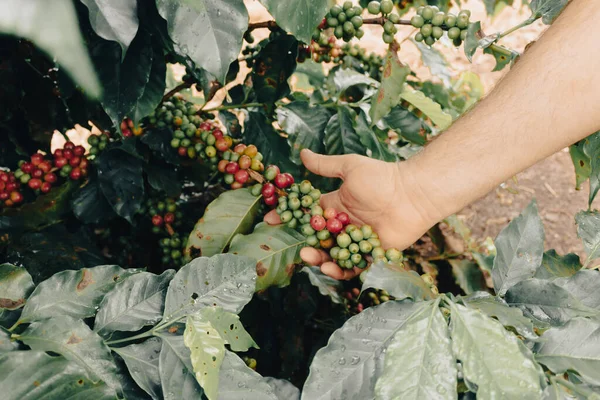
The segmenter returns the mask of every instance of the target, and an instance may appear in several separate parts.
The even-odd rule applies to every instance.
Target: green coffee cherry
[[[350,236],[346,233],[341,233],[337,236],[336,241],[339,247],[344,248],[346,248],[351,244],[352,240]]]
[[[341,248],[338,253],[338,259],[341,260],[347,260],[350,258],[351,254],[349,250],[345,248]]]
[[[305,180],[300,183],[299,188],[300,192],[304,194],[308,194],[312,189],[312,185],[310,181],[306,180]]]
[[[380,3],[377,1],[372,1],[368,3],[367,9],[370,14],[376,15],[380,13],[381,12]]]
[[[385,250],[381,247],[375,247],[372,251],[372,255],[376,260],[376,258],[385,257]]]
[[[341,23],[342,23],[346,22],[347,18],[346,14],[343,12],[341,12],[337,17],[338,21]]]
[[[331,237],[331,233],[326,229],[324,229],[316,233],[318,239],[321,240],[325,240]]]
[[[393,13],[388,15],[388,20],[392,22],[394,24],[398,24],[400,21],[400,16],[397,14],[393,14]]]
[[[402,256],[402,253],[398,250],[394,248],[393,248],[386,250],[386,258],[390,261],[395,262],[400,260]]]
[[[318,245],[319,243],[319,239],[315,236],[317,235],[311,235],[306,238],[306,242],[308,246],[314,247]]]
[[[363,240],[364,236],[361,230],[359,229],[355,229],[349,233],[353,241],[358,243],[359,242]]]
[[[281,220],[283,223],[287,223],[291,221],[293,219],[293,215],[291,211],[287,210],[283,212],[282,212],[280,216]]]
[[[352,9],[353,5],[352,1],[345,1],[343,5],[343,9],[346,10]]]
[[[361,254],[352,254],[350,259],[354,265],[358,265],[362,259],[362,258]]]
[[[451,28],[455,26],[457,22],[457,18],[454,14],[448,13],[445,18],[444,21],[445,24],[447,28]]]
[[[357,16],[352,17],[350,22],[351,22],[356,29],[360,28],[363,24],[363,20],[362,17],[361,17],[357,15]]]
[[[305,224],[301,226],[301,233],[305,236],[315,235],[315,230],[312,228],[310,224]]]
[[[460,36],[461,40],[466,40],[468,34],[468,30],[466,29],[465,29],[461,31],[461,35]]]
[[[442,26],[444,23],[446,14],[442,12],[437,12],[432,19],[432,25],[437,26]]]
[[[365,240],[361,241],[360,240],[359,247],[360,251],[367,254],[371,252],[373,248],[373,246],[372,244]]]
[[[328,28],[329,27],[336,27],[340,24],[339,23],[338,19],[331,17],[326,20]]]
[[[442,28],[438,26],[434,26],[432,30],[432,37],[435,39],[439,39],[443,36],[443,32],[444,32]]]
[[[390,34],[387,33],[383,33],[382,38],[383,42],[387,44],[391,44],[394,40],[394,36]]]
[[[428,6],[424,8],[421,14],[424,19],[427,20],[432,20],[432,17],[433,19],[435,13],[433,8],[429,6]]]
[[[448,38],[453,40],[459,38],[460,38],[461,32],[461,30],[460,29],[456,27],[453,27],[448,30]]]
[[[355,36],[357,39],[361,39],[364,35],[364,30],[362,29],[357,29],[356,34],[355,32]]]
[[[341,248],[336,246],[332,248],[331,247],[329,254],[330,252],[330,256],[334,259],[338,259],[340,249]]]
[[[393,10],[393,2],[390,0],[382,0],[380,4],[380,8],[382,13],[387,14],[391,13]]]
[[[422,42],[424,39],[423,35],[419,32],[415,35],[415,41],[420,42]]]
[[[367,239],[373,236],[373,231],[371,226],[369,225],[364,225],[360,228],[361,230],[364,238]]]
[[[396,33],[397,31],[396,27],[395,26],[392,22],[388,20],[388,21],[385,22],[383,26],[384,32],[385,32],[392,35]]]
[[[435,42],[435,39],[434,38],[430,36],[430,37],[425,38],[425,42],[428,46],[432,46]]]
[[[419,15],[416,15],[411,18],[411,25],[416,28],[421,28],[425,23],[425,21],[423,17]]]
[[[469,16],[461,11],[462,12],[458,14],[456,26],[461,29],[465,29],[468,27],[469,23]]]
[[[425,38],[426,38],[430,37],[433,31],[433,28],[431,24],[426,24],[421,27],[420,32],[423,36]]]
[[[352,243],[348,246],[348,250],[353,254],[355,254],[359,252],[360,250],[359,245],[356,243]]]

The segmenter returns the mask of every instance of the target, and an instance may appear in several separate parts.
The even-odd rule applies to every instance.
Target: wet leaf
[[[30,274],[29,274],[25,268],[6,263],[0,265],[0,309],[14,310],[23,306],[27,298],[34,289],[34,284]]]
[[[183,336],[170,334],[162,331],[159,336],[162,340],[162,346],[159,358],[159,372],[163,393],[165,400],[200,399],[204,392],[196,380],[191,361],[191,351],[185,346]]]
[[[158,400],[162,399],[162,391],[159,372],[159,356],[163,342],[158,338],[151,338],[140,344],[133,344],[119,348],[111,349],[118,354],[124,361],[130,374],[137,384],[141,388],[154,399]]]
[[[363,283],[362,292],[369,288],[385,290],[392,296],[398,300],[409,298],[416,301],[423,300],[428,300],[434,298],[435,296],[428,286],[416,272],[406,270],[401,266],[379,262],[372,265],[366,274],[366,278]]]
[[[292,2],[283,2],[279,0],[260,0],[261,4],[265,6],[269,12],[275,19],[280,27],[286,31],[291,33],[306,44],[310,43],[313,32],[317,27],[325,15],[330,4],[329,0],[299,0]]]

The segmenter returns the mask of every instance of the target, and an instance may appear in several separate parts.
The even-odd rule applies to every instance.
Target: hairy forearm
[[[521,58],[509,73],[488,96],[416,156],[404,163],[406,175],[430,203],[422,206],[434,221],[456,212],[487,193],[500,183],[533,164],[600,129],[600,53],[597,42],[600,32],[600,8],[594,1],[573,0],[554,24]]]

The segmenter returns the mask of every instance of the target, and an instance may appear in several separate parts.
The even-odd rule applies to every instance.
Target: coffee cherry
[[[335,218],[332,218],[327,220],[326,227],[327,225],[327,230],[333,234],[337,234],[341,232],[343,230],[343,226],[342,222]],[[341,246],[344,247],[346,246]]]
[[[265,197],[264,200],[263,200],[266,205],[271,206],[275,205],[277,202],[277,198],[276,196],[273,196],[269,197]]]
[[[301,214],[302,212],[303,211],[299,210],[301,206],[302,205],[300,200],[296,197],[294,198],[289,198],[288,203],[289,208],[294,211],[298,210]]]
[[[62,158],[63,156],[63,150],[61,149],[56,149],[53,154],[55,158]],[[93,137],[97,137],[95,136],[92,136],[89,138]]]
[[[290,222],[293,218],[293,214],[291,211],[287,210],[285,211],[284,211],[280,214],[280,218],[282,222],[282,223],[286,223]]]
[[[85,149],[83,146],[79,145],[73,148],[73,151],[74,155],[79,156],[83,156],[85,153]]]
[[[306,242],[308,246],[314,247],[318,245],[319,244],[319,240],[315,235],[311,235],[306,238]]]
[[[411,18],[411,25],[416,28],[421,28],[425,23],[425,21],[423,17],[419,15],[416,15]]]
[[[47,182],[43,182],[40,188],[41,192],[44,193],[48,193],[50,191],[52,187],[51,183]]]
[[[43,174],[43,171],[37,168],[36,169],[35,168],[31,174],[32,177],[37,179],[42,178]]]
[[[35,166],[39,165],[44,159],[43,155],[39,153],[38,153],[31,155],[31,163]]]
[[[341,7],[338,5],[334,5],[330,10],[330,15],[335,18],[336,17],[342,12],[342,7]]]
[[[71,149],[67,149],[65,146],[65,149],[63,151],[63,156],[68,160],[70,160],[74,155],[73,151]]]
[[[348,249],[344,248],[340,248],[340,249],[338,252],[338,260],[344,261],[349,259],[351,255],[351,254]]]
[[[422,274],[421,277],[425,283],[431,286],[432,285],[434,285],[434,279],[430,274],[424,273],[426,274]]]
[[[285,176],[288,182],[288,186],[291,186],[295,181],[293,176],[289,173],[284,173],[283,175]]]
[[[240,168],[245,170],[250,168],[251,164],[252,164],[252,160],[249,156],[245,155],[243,155],[239,158],[238,163]]]
[[[420,32],[423,36],[425,38],[430,37],[433,31],[433,28],[431,24],[426,24],[421,27]]]
[[[400,260],[402,256],[402,253],[398,250],[394,248],[391,248],[386,251],[386,257],[389,261],[394,262],[396,262]]]
[[[468,30],[466,29],[465,29],[461,31],[461,34],[460,39],[462,40],[466,40],[468,34]]]
[[[178,153],[181,157],[185,157],[187,154],[187,147],[183,146],[180,146],[178,149]]]
[[[343,24],[348,19],[346,14],[345,12],[341,12],[337,17],[338,22]]]
[[[387,33],[383,33],[382,38],[383,42],[387,44],[391,44],[394,40],[394,36],[390,34]]]
[[[392,12],[393,10],[393,4],[392,0],[382,0],[380,4],[381,12],[385,14],[388,14]]]
[[[376,247],[372,250],[371,254],[375,259],[385,257],[385,250],[381,247]]]
[[[51,171],[52,167],[50,161],[45,160],[38,165],[38,168],[45,173],[47,173]]]
[[[72,180],[78,180],[81,178],[82,174],[81,170],[78,168],[73,168],[70,172],[70,174],[69,175]]]
[[[426,20],[430,20],[434,17],[434,13],[435,13],[433,8],[429,6],[426,6],[423,10],[421,14],[422,17]]]
[[[396,33],[397,31],[396,27],[395,26],[392,22],[388,20],[388,21],[385,22],[383,26],[384,32],[392,35]]]
[[[332,235],[330,231],[328,230],[324,230],[317,232],[317,238],[320,240],[325,240],[331,237]]]
[[[152,224],[155,226],[162,226],[163,224],[163,220],[162,216],[158,215],[154,215],[152,218]]]
[[[217,166],[217,170],[222,173],[225,173],[226,171],[226,167],[229,163],[229,161],[224,159],[223,159],[221,160],[220,160]]]
[[[329,249],[333,247],[335,243],[334,239],[331,237],[329,238],[320,240],[319,242],[320,246],[324,249]]]
[[[272,197],[275,193],[275,186],[271,183],[265,183],[262,188],[262,195],[266,198]]]
[[[25,162],[25,163],[22,164],[20,168],[24,173],[29,174],[34,170],[34,168],[33,164]]]
[[[239,171],[240,167],[238,163],[234,162],[230,162],[226,165],[225,170],[225,172],[229,174],[234,174]]]
[[[175,215],[172,213],[166,213],[164,216],[164,222],[167,224],[172,224],[175,220]]]
[[[261,172],[264,170],[264,166],[261,161],[256,158],[253,158],[251,164],[250,168],[255,171]]]
[[[362,253],[366,253],[367,254],[371,252],[373,248],[372,244],[367,241],[367,240],[363,240],[359,242],[359,248]]]
[[[322,216],[323,214],[323,208],[318,205],[313,205],[313,207],[311,207],[310,215],[313,216],[318,215]]]
[[[312,228],[310,224],[305,224],[301,226],[301,233],[305,236],[309,236],[315,234],[315,230]]]
[[[74,156],[69,160],[69,164],[73,167],[75,167],[79,166],[80,162],[81,162],[81,158],[78,156]]]
[[[459,38],[460,38],[461,31],[460,29],[456,27],[453,27],[448,30],[448,38],[452,39],[453,40]]]
[[[336,218],[337,214],[337,212],[334,208],[330,207],[324,210],[323,215],[327,220]]]
[[[456,26],[461,29],[465,29],[468,27],[469,23],[469,16],[461,11],[458,16]]]
[[[443,35],[443,29],[438,26],[434,26],[432,30],[432,37],[435,39],[440,39]]]
[[[276,165],[271,165],[266,168],[264,175],[267,180],[270,181],[274,180],[280,173],[279,167],[275,166]]]
[[[33,190],[41,189],[39,188],[42,186],[42,182],[41,180],[37,178],[29,179],[28,186]]]
[[[222,139],[218,139],[215,143],[215,148],[219,151],[224,152],[228,150],[229,148],[229,146],[226,140],[221,138]]]
[[[317,231],[322,231],[327,226],[327,222],[325,220],[321,215],[313,215],[311,218],[310,223],[312,228]]]
[[[13,192],[10,192],[10,201],[11,201],[15,204],[17,204],[23,201],[23,195],[19,192],[15,191],[11,191]]]
[[[373,233],[371,226],[367,225],[363,225],[361,228],[361,230],[365,239],[372,237]]]
[[[457,18],[454,14],[450,13],[449,13],[445,16],[444,23],[448,29],[449,28],[455,27],[455,26],[457,22]]]
[[[425,42],[428,46],[432,46],[435,42],[435,39],[434,38],[430,36],[430,37],[425,38]]]
[[[415,34],[415,41],[420,42],[422,42],[424,39],[423,35],[419,32]]]
[[[367,9],[369,13],[375,15],[380,13],[381,9],[380,3],[377,1],[372,1],[368,3]]]
[[[249,177],[249,173],[245,170],[238,170],[234,175],[235,181],[241,184],[245,184],[248,181]]]
[[[44,177],[44,181],[50,183],[55,183],[57,180],[58,179],[55,173],[47,173]]]
[[[290,186],[288,179],[288,177],[281,173],[276,176],[274,181],[276,186],[281,189],[285,188],[289,186]]]
[[[349,224],[350,223],[350,219],[347,213],[344,212],[340,212],[336,217],[344,226]]]
[[[348,247],[349,251],[353,254],[354,254],[358,253],[360,249],[358,244],[356,243],[351,243]]]
[[[321,196],[321,193],[319,189],[312,189],[309,193],[309,197],[310,195],[313,199],[315,201],[319,200]]]
[[[444,23],[446,15],[444,12],[439,12],[435,14],[431,22],[433,26],[442,26]]]

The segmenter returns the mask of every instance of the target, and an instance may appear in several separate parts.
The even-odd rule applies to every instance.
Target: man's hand
[[[440,217],[434,209],[426,196],[409,175],[409,170],[405,168],[403,163],[389,163],[357,155],[325,156],[316,154],[308,150],[302,150],[301,157],[304,164],[311,172],[322,176],[342,179],[343,183],[339,190],[323,195],[320,201],[323,208],[333,207],[339,212],[346,212],[350,217],[351,223],[358,225],[369,224],[378,235],[384,248],[394,247],[401,250],[412,244],[434,224]],[[303,248],[300,254],[303,260],[311,265],[321,265],[322,272],[336,279],[351,279],[363,270],[356,268],[350,270],[342,269],[332,262],[327,252],[310,248]],[[278,214],[274,210],[265,216],[265,221],[270,224],[280,223]]]

